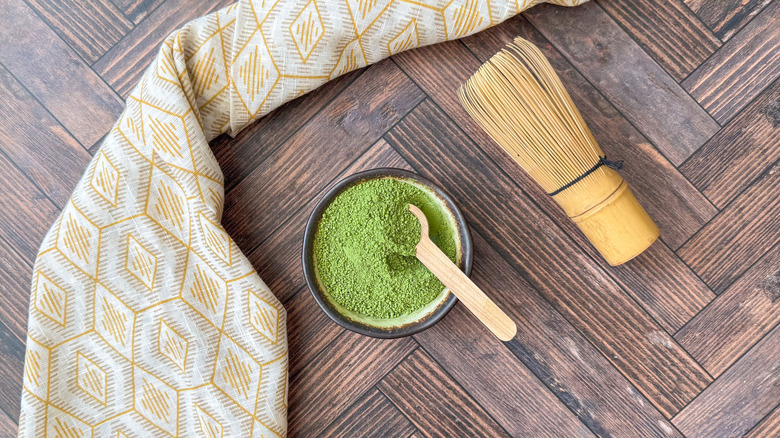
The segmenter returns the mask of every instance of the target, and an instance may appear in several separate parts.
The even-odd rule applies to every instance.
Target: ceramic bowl
[[[429,305],[410,314],[391,319],[372,318],[349,311],[331,300],[318,281],[313,253],[314,239],[318,224],[325,210],[334,198],[351,186],[368,180],[380,178],[396,178],[415,185],[433,195],[449,214],[453,227],[456,231],[459,244],[457,259],[458,265],[468,276],[471,272],[473,252],[471,237],[464,217],[450,196],[432,182],[414,173],[405,170],[392,168],[378,168],[354,174],[341,180],[322,197],[312,212],[305,227],[302,255],[303,271],[306,282],[317,303],[330,318],[343,327],[368,336],[380,338],[395,338],[412,335],[431,326],[445,316],[454,305],[457,299],[446,287]]]

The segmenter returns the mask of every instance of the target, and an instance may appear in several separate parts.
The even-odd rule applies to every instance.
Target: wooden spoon
[[[500,340],[509,341],[515,337],[517,330],[516,324],[487,296],[443,253],[429,237],[429,227],[427,219],[422,211],[417,207],[411,204],[407,207],[420,221],[422,231],[420,240],[416,247],[416,257]]]

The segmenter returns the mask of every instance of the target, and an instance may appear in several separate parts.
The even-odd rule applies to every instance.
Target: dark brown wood
[[[0,127],[0,148],[60,209],[64,206],[91,158],[90,154],[68,133],[66,129],[41,106],[6,69],[0,66],[0,107],[0,118],[4,119]]]
[[[224,218],[227,230],[239,246],[247,252],[254,248],[250,243],[262,241],[290,215],[318,193],[375,142],[396,122],[415,107],[425,96],[390,60],[372,66],[291,138],[286,142],[286,146],[267,159],[233,189],[232,196],[226,199]],[[254,196],[259,187],[263,187],[264,197]]]
[[[472,234],[476,258],[472,278],[518,323],[518,334],[515,340],[507,344],[508,351],[459,305],[443,321],[414,337],[500,423],[513,436],[575,436],[583,434],[549,395],[538,395],[533,374],[585,425],[594,433],[603,436],[626,434],[630,436],[676,436],[673,427],[609,362],[595,347],[530,286],[520,273],[508,264],[477,232]]]
[[[681,81],[720,47],[721,43],[718,39],[681,0],[671,0],[661,3],[650,0],[599,0],[598,4],[636,40],[645,51],[651,56],[677,81]],[[665,26],[658,26],[662,22]]]
[[[339,416],[340,412],[349,407],[368,391],[418,346],[410,337],[393,340],[380,340],[363,336],[350,331],[345,331],[326,349],[312,360],[298,373],[290,378],[290,398],[288,435],[306,437],[317,435]]]
[[[423,435],[427,437],[452,436],[473,436],[510,437],[507,433],[426,353],[418,349],[408,357],[378,383],[378,387],[393,403],[398,409],[406,415]]]
[[[132,29],[133,25],[109,0],[25,0],[46,22],[50,27],[86,61],[91,64],[112,47],[126,34]]]
[[[722,292],[775,244],[780,238],[780,198],[780,162],[776,162],[743,193],[730,204],[678,251],[683,260],[717,293]]]
[[[25,343],[13,334],[4,323],[0,320],[0,361],[3,365],[0,369],[0,387],[4,389],[0,393],[0,410],[13,421],[18,424],[19,419],[22,384],[23,369],[25,352]]]
[[[780,397],[780,327],[779,324],[718,379],[673,419],[673,423],[688,437],[727,437],[740,436],[749,430],[764,418],[777,404]]]
[[[771,165],[780,158],[780,86],[780,80],[776,80],[774,84],[768,88],[680,167],[681,171],[718,207],[723,208],[737,196]]]
[[[713,31],[721,40],[726,41],[729,39],[752,19],[765,7],[773,1],[771,0],[685,0],[685,2]]]
[[[345,410],[343,414],[327,427],[319,437],[345,438],[374,437],[380,434],[391,437],[405,437],[417,431],[414,426],[378,389],[371,389],[354,404]]]
[[[92,65],[95,70],[117,93],[126,98],[140,79],[142,73],[154,58],[161,43],[168,35],[188,22],[194,19],[233,3],[231,0],[202,1],[198,0],[184,0],[180,1],[165,1],[136,26],[121,40]]]
[[[25,339],[27,328],[28,307],[30,298],[30,287],[32,275],[32,264],[33,256],[22,256],[6,241],[0,238],[0,321],[4,322],[12,333],[20,339]]]
[[[16,436],[17,429],[17,425],[15,421],[9,416],[4,412],[0,412],[0,435],[10,437]]]
[[[560,229],[537,209],[517,186],[496,168],[486,155],[475,147],[447,117],[429,101],[424,101],[384,137],[419,173],[436,181],[461,202],[468,220],[515,267],[524,271],[530,283],[579,329],[666,415],[672,416],[697,394],[710,380],[702,368],[654,321],[588,256],[582,253]],[[672,382],[660,377],[659,370],[676,374],[679,378]],[[601,306],[609,302],[609,313]]]
[[[745,435],[745,438],[770,438],[780,436],[780,405]]]
[[[780,321],[780,245],[777,245],[770,251],[712,303],[688,323],[676,336],[681,345],[689,352],[714,376],[719,375]]]
[[[111,0],[125,15],[129,19],[134,23],[137,24],[143,20],[166,0]]]
[[[780,32],[777,24],[780,19],[780,2],[774,2],[764,9],[760,14],[703,64],[681,84],[721,125],[732,118],[780,75]]]
[[[123,101],[81,59],[69,46],[65,43],[21,0],[5,0],[0,11],[0,41],[13,41],[13,44],[4,44],[0,54],[0,61],[57,119],[83,146],[90,147],[108,131],[123,110]]]
[[[36,254],[45,234],[52,225],[59,214],[58,208],[26,178],[5,155],[0,154],[0,194],[0,237],[26,259],[32,261]]]
[[[609,99],[673,164],[678,165],[709,139],[719,128],[717,123],[659,66],[595,3],[587,3],[570,11],[548,5],[532,8],[524,14],[566,57],[575,67]]]

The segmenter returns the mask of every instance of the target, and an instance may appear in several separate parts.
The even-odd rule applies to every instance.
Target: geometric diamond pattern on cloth
[[[539,2],[535,0],[433,0],[245,0],[194,21],[165,38],[156,57],[126,101],[126,107],[42,243],[33,272],[19,433],[19,437],[141,437],[152,436],[257,437],[286,436],[289,383],[285,310],[220,224],[224,201],[223,176],[207,142],[224,132],[233,135],[280,105],[340,75],[411,48],[466,36],[502,21]],[[551,2],[571,6],[583,0],[560,0]]]

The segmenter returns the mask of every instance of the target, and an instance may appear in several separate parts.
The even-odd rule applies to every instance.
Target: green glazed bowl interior
[[[316,265],[313,253],[314,236],[323,213],[333,199],[349,187],[368,180],[383,178],[393,178],[418,187],[434,198],[449,219],[451,229],[455,231],[457,246],[456,260],[458,265],[468,276],[470,272],[472,259],[472,246],[467,224],[461,213],[450,197],[433,183],[409,171],[391,168],[379,168],[351,175],[341,181],[324,195],[313,211],[307,223],[304,236],[302,260],[304,276],[308,286],[318,304],[329,317],[343,327],[365,335],[382,338],[393,338],[411,335],[429,327],[442,318],[453,306],[458,299],[446,288],[433,300],[424,307],[406,315],[389,319],[381,319],[359,314],[343,307],[331,299],[318,280]]]

